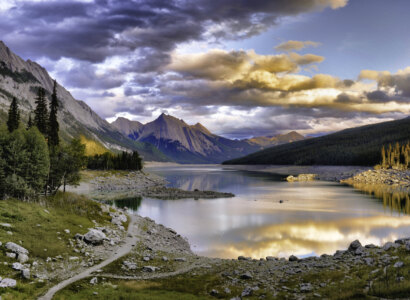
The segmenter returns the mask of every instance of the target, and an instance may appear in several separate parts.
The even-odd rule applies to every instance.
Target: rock
[[[144,255],[143,260],[147,262],[150,261],[151,258],[149,256],[145,256]]]
[[[399,268],[403,267],[404,263],[401,261],[397,261],[394,265],[393,267],[395,268]]]
[[[366,247],[364,248],[371,249],[377,248],[377,246],[373,244],[369,244],[364,246]]]
[[[79,260],[79,257],[75,256],[71,256],[70,258],[69,256],[69,261],[75,261]]]
[[[278,259],[275,257],[271,256],[267,256],[266,259],[268,261],[275,261]]]
[[[355,256],[356,255],[362,255],[364,253],[364,249],[366,248],[360,247],[358,248],[354,251]]]
[[[165,256],[163,256],[162,259],[164,262],[167,262],[168,260],[169,259]]]
[[[225,288],[224,291],[226,294],[230,294],[231,292],[232,291],[228,288]]]
[[[181,262],[186,262],[186,258],[175,258],[174,261]]]
[[[8,242],[7,244],[6,242],[5,248],[17,254],[29,254],[29,251],[21,246],[12,242]]]
[[[84,236],[78,233],[76,233],[74,237],[75,239],[79,240],[83,240]]]
[[[24,263],[28,261],[29,259],[28,255],[21,253],[22,254],[18,254],[18,260],[20,263]]]
[[[292,255],[289,257],[289,261],[294,262],[294,261],[298,261],[299,260],[296,256]]]
[[[374,261],[373,258],[367,257],[369,258],[364,258],[365,263],[370,266],[373,265]]]
[[[210,293],[211,296],[218,296],[219,294],[219,292],[217,290],[213,289],[212,289]]]
[[[306,292],[311,292],[313,289],[312,285],[310,284],[312,283],[302,283],[298,286],[300,286],[300,291],[305,293]]]
[[[124,260],[123,265],[130,270],[136,270],[137,268],[137,267],[136,263],[130,262],[129,261],[125,261]]]
[[[145,272],[154,272],[159,268],[152,266],[144,266],[142,270]]]
[[[12,268],[15,270],[19,270],[19,271],[25,268],[24,267],[21,263],[20,263],[16,262],[12,264]]]
[[[22,277],[26,279],[30,279],[31,275],[30,277],[30,270],[27,268],[23,269],[22,268],[21,273]]]
[[[243,291],[242,290],[241,297],[247,297],[252,295],[253,291],[254,290],[250,287],[246,287]]]
[[[243,260],[250,261],[251,259],[251,257],[248,257],[240,256],[239,255],[238,260]]]
[[[249,271],[246,272],[239,277],[242,279],[248,280],[249,279],[253,279],[253,277]]]
[[[387,242],[387,243],[383,245],[382,249],[386,251],[390,250],[391,248],[395,248],[395,249],[399,247],[401,245],[399,244],[393,243],[391,242]]]
[[[64,232],[67,234],[71,233],[70,232],[70,230],[68,229],[64,229]]]
[[[16,287],[17,283],[16,280],[8,278],[5,278],[1,280],[0,285],[1,288],[14,287]]]
[[[8,228],[12,228],[12,225],[7,223],[1,223],[0,226],[3,227]]]
[[[17,257],[16,253],[7,252],[6,255],[8,257],[14,259]]]
[[[348,251],[355,252],[357,249],[362,247],[362,246],[359,240],[356,240],[352,242],[349,246]]]
[[[404,245],[410,243],[410,236],[409,238],[404,238],[398,239],[393,243]]]
[[[84,240],[88,243],[95,245],[101,244],[107,238],[106,236],[102,231],[94,229],[89,230],[84,236]]]
[[[90,284],[94,285],[98,283],[98,281],[97,277],[93,277],[90,281]]]

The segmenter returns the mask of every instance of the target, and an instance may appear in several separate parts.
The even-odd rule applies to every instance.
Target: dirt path
[[[49,289],[46,294],[38,298],[38,300],[51,300],[56,293],[62,289],[75,282],[90,276],[94,272],[104,267],[125,255],[129,253],[132,249],[133,245],[136,245],[137,237],[139,233],[139,229],[136,223],[137,217],[131,214],[129,217],[131,218],[128,229],[126,237],[125,242],[121,247],[116,250],[115,254],[108,259],[70,278],[63,281]]]

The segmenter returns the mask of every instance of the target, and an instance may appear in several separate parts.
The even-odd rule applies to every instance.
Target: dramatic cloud
[[[321,44],[316,42],[310,41],[299,41],[292,40],[285,42],[275,47],[276,50],[281,51],[298,51],[303,49],[304,48],[312,46],[312,47],[316,47],[320,45]]]

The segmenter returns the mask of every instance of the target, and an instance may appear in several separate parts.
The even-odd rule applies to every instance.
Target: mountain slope
[[[410,140],[410,118],[387,122],[348,129],[329,135],[277,146],[270,148],[236,159],[224,162],[224,164],[263,164],[292,165],[374,165],[380,162],[380,151],[383,145],[397,142],[401,143]]]
[[[87,104],[81,101],[77,101],[65,88],[58,84],[57,87],[57,92],[60,104],[60,110],[58,114],[62,138],[67,140],[72,137],[83,135],[89,139],[96,140],[109,150],[140,150],[143,157],[150,160],[154,159],[162,161],[168,160],[162,153],[149,145],[134,142],[134,141],[123,136],[119,131],[97,115]],[[46,96],[50,97],[53,87],[53,80],[45,69],[36,63],[30,60],[25,61],[10,50],[4,43],[0,41],[0,120],[5,121],[6,116],[12,97],[16,97],[18,99],[23,121],[28,119],[28,114],[35,108],[35,99],[37,91],[40,86],[46,89]]]
[[[265,145],[272,145],[302,138],[299,134],[295,133],[268,138],[262,142],[258,140],[232,140],[213,134],[201,124],[189,125],[182,120],[169,115],[163,114],[155,120],[146,124],[141,126],[141,123],[121,118],[112,123],[115,126],[125,135],[137,141],[142,142],[150,143],[177,162],[182,163],[219,163],[227,159],[239,157],[259,150],[265,147]]]

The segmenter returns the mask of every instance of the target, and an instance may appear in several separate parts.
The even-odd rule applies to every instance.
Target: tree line
[[[111,169],[120,170],[142,170],[142,162],[141,158],[138,153],[135,151],[131,153],[125,152],[115,155],[111,153],[107,152],[103,154],[91,156],[88,158],[88,162],[87,166],[89,169],[108,170],[113,170]]]
[[[381,151],[381,160],[380,167],[385,169],[390,168],[399,169],[404,170],[409,168],[410,164],[410,141],[405,142],[407,143],[400,145],[397,141],[393,147],[390,143],[386,148],[383,144]]]
[[[48,103],[44,87],[39,87],[35,103],[34,118],[30,115],[26,129],[21,125],[20,114],[17,98],[13,98],[9,110],[7,124],[0,127],[0,197],[15,197],[24,199],[41,194],[56,193],[61,186],[72,185],[78,184],[80,177],[80,171],[86,164],[85,147],[79,139],[73,139],[68,143],[61,143],[59,136],[59,125],[57,117],[59,106],[57,94],[57,84],[55,80],[50,103]]]

